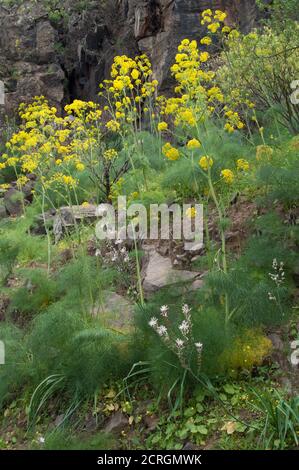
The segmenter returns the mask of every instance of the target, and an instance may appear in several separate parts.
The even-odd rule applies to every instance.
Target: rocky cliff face
[[[145,52],[151,58],[155,75],[164,90],[170,86],[169,67],[173,60],[177,46],[183,38],[198,38],[202,33],[199,21],[199,13],[206,8],[221,9],[227,11],[229,23],[237,23],[243,31],[249,31],[257,22],[257,12],[255,0],[101,0],[88,2],[86,7],[79,9],[75,0],[65,0],[54,11],[49,0],[44,0],[37,3],[29,0],[10,8],[3,6],[0,0],[0,79],[4,81],[6,89],[6,112],[14,110],[18,103],[40,94],[47,96],[53,104],[59,107],[66,101],[75,97],[86,99],[94,99],[97,95],[98,85],[108,74],[113,57],[118,54],[134,54]]]

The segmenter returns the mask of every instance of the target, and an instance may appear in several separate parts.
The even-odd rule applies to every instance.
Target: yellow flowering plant
[[[178,52],[175,58],[175,63],[171,68],[171,72],[177,83],[175,89],[176,97],[166,98],[162,96],[158,100],[161,110],[161,117],[171,117],[175,128],[179,127],[194,133],[201,139],[205,122],[213,117],[225,119],[225,130],[230,133],[236,130],[242,130],[245,126],[237,110],[240,105],[240,97],[235,93],[224,93],[219,84],[216,74],[209,65],[211,59],[209,51],[200,49],[203,47],[208,48],[212,43],[212,35],[218,32],[223,35],[221,28],[226,18],[226,14],[219,10],[205,10],[202,14],[202,24],[207,25],[209,36],[204,36],[198,43],[194,40],[184,39],[178,47]]]
[[[198,194],[201,199],[203,191],[208,203],[211,199],[216,206],[219,222],[219,230],[221,238],[221,261],[219,266],[224,274],[228,274],[228,269],[225,234],[227,220],[225,200],[229,201],[235,183],[249,168],[249,164],[243,159],[236,161],[237,171],[230,168],[221,168],[216,155],[209,155],[206,146],[206,141],[209,137],[208,133],[213,118],[224,123],[224,130],[229,135],[244,129],[245,125],[239,113],[241,104],[249,108],[250,102],[242,99],[235,89],[231,93],[220,86],[217,75],[210,65],[211,59],[208,48],[213,42],[213,35],[217,34],[221,39],[229,36],[231,41],[238,37],[238,32],[225,25],[226,14],[219,10],[214,11],[207,9],[201,14],[201,24],[207,26],[207,34],[198,42],[194,40],[184,39],[179,46],[171,72],[176,82],[175,95],[169,98],[160,95],[157,100],[160,111],[161,123],[168,121],[167,130],[172,134],[172,141],[163,145],[162,153],[168,160],[173,161],[184,158],[190,161]],[[228,303],[227,295],[225,301],[225,320],[227,324],[233,314]],[[199,171],[208,188],[204,192],[199,185],[197,176]],[[159,124],[158,130],[164,130],[163,125]],[[194,161],[198,161],[197,167]],[[207,229],[206,236],[209,237]]]
[[[153,102],[158,84],[157,80],[151,79],[152,75],[151,64],[147,56],[145,54],[132,58],[125,55],[115,57],[111,70],[111,78],[100,84],[100,96],[104,96],[107,103],[104,109],[107,113],[110,119],[105,125],[112,130],[121,132],[125,134],[127,132],[135,134],[141,130],[142,120],[145,114],[152,115],[153,111]]]
[[[109,145],[108,139],[110,130],[103,125],[102,112],[98,104],[91,101],[87,102],[79,100],[65,106],[65,117],[58,116],[56,108],[50,107],[45,97],[36,97],[30,105],[20,105],[20,117],[22,121],[19,131],[13,134],[11,138],[6,144],[7,152],[2,155],[1,166],[6,167],[13,167],[17,178],[23,177],[30,172],[36,174],[43,190],[57,191],[69,204],[69,191],[73,192],[76,201],[76,190],[82,173],[86,172],[93,185],[98,200],[108,199],[111,185],[117,181],[128,168],[128,162],[123,158],[119,164],[117,159],[119,151]]]
[[[104,108],[108,120],[105,125],[107,129],[120,137],[126,152],[126,158],[130,163],[130,165],[134,171],[136,167],[136,156],[139,156],[139,163],[143,168],[143,175],[145,186],[147,186],[144,163],[142,139],[138,137],[142,130],[142,125],[144,121],[149,121],[151,130],[153,133],[154,127],[160,132],[167,131],[167,122],[161,122],[155,127],[153,119],[155,115],[155,99],[158,85],[158,81],[152,78],[152,73],[151,64],[147,56],[145,54],[131,58],[125,55],[115,57],[111,70],[111,77],[100,84],[100,91],[99,95],[103,97],[107,103]],[[140,183],[136,176],[136,184],[140,192]]]

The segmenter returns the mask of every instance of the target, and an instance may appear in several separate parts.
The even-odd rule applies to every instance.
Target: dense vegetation
[[[276,363],[270,333],[282,336],[286,345],[282,355],[288,365],[292,342],[298,339],[298,294],[299,102],[293,82],[299,79],[299,24],[293,9],[281,9],[282,2],[276,1],[266,24],[246,35],[226,25],[226,13],[206,9],[199,18],[207,32],[199,43],[185,38],[180,45],[171,72],[176,84],[171,97],[161,96],[146,55],[115,57],[110,78],[100,85],[98,102],[77,100],[65,106],[62,114],[42,96],[20,106],[18,126],[7,122],[0,163],[0,187],[3,194],[14,184],[14,204],[21,206],[21,215],[0,220],[0,337],[6,348],[6,364],[0,366],[0,402],[3,413],[0,445],[4,448],[24,447],[45,448],[183,448],[186,442],[209,448],[239,449],[292,448],[298,446],[299,402],[294,375]],[[105,201],[116,205],[118,195],[126,195],[129,203],[203,203],[205,214],[204,250],[191,261],[191,270],[205,273],[202,287],[192,290],[169,286],[145,298],[141,277],[142,244],[113,247],[113,257],[108,243],[96,239],[94,223],[77,221],[58,238],[48,213],[63,206],[88,208]],[[112,325],[100,309],[112,291],[125,296],[134,306],[134,317],[125,327]],[[125,422],[118,436],[106,434],[105,423],[120,410]],[[24,190],[31,184],[30,204]],[[190,220],[196,216],[194,207],[187,213]],[[139,225],[137,216],[131,224]]]

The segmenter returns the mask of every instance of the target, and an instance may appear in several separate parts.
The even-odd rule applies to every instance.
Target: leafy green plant
[[[263,414],[264,427],[261,436],[263,447],[268,448],[273,448],[285,449],[292,445],[292,444],[298,446],[299,411],[299,398],[298,396],[288,399],[286,399],[276,390],[273,397],[268,394],[261,395],[254,390],[253,391],[255,398],[255,406],[257,410]]]
[[[297,79],[299,71],[298,60],[298,22],[289,20],[279,30],[275,30],[268,26],[263,29],[252,32],[247,35],[229,35],[226,42],[227,48],[222,57],[224,65],[218,71],[218,78],[225,90],[234,90],[237,95],[253,99],[259,109],[268,109],[275,107],[278,114],[278,121],[296,135],[299,128],[299,112],[298,105],[290,103],[293,91],[290,84]]]

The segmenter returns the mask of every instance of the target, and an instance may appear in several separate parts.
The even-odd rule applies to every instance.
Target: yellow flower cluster
[[[120,130],[120,123],[118,121],[114,120],[111,120],[106,123],[106,127],[109,131],[116,132]]]
[[[78,184],[78,180],[76,180],[73,176],[64,174],[60,172],[56,173],[51,177],[47,180],[44,181],[44,184],[45,188],[49,188],[53,185],[57,184],[64,187],[74,188]]]
[[[256,147],[256,159],[259,161],[268,161],[272,158],[274,151],[270,146],[266,145],[261,145]]]
[[[206,171],[213,166],[213,162],[214,163],[212,158],[208,156],[202,156],[200,160],[199,161],[199,165],[202,169]]]
[[[161,122],[157,124],[159,125],[157,127],[159,132],[162,132],[167,130],[168,128],[168,124],[164,121]]]
[[[208,30],[212,33],[216,33],[219,29],[221,27],[221,23],[224,23],[225,19],[226,19],[227,15],[226,13],[221,11],[222,10],[216,10],[213,15],[213,13],[211,9],[207,9],[202,12],[202,17],[201,24],[203,25],[207,24],[207,26]]]
[[[151,98],[155,95],[158,84],[158,80],[151,80],[152,73],[150,60],[143,54],[133,59],[125,55],[115,57],[111,71],[111,79],[103,82],[99,87],[105,90],[109,104],[104,108],[111,114],[112,120],[107,124],[107,128],[116,132],[120,128],[114,123],[122,121],[126,123],[133,123],[140,118],[142,113],[148,111]],[[100,96],[104,93],[100,91]]]
[[[232,170],[228,169],[225,169],[221,171],[221,175],[224,181],[228,184],[232,184],[234,180],[234,174]]]
[[[242,171],[246,171],[245,172],[249,170],[250,166],[247,160],[243,159],[238,159],[237,162],[237,169]]]
[[[203,64],[207,62],[210,56],[208,52],[201,52],[198,47],[197,41],[194,40],[184,39],[178,47],[178,53],[175,58],[175,64],[171,67],[171,71],[178,84],[175,90],[178,93],[182,95],[186,95],[190,98],[194,98],[198,96],[198,94],[205,95],[205,88],[201,85],[204,83],[210,82],[215,76],[214,72],[203,70]]]
[[[103,155],[106,161],[107,160],[111,160],[115,159],[118,155],[118,152],[116,150],[112,148],[113,149],[108,149],[104,151]]]
[[[168,159],[173,161],[177,160],[180,156],[179,150],[174,147],[169,143],[169,142],[165,144],[162,149],[163,153]]]
[[[43,96],[34,98],[33,102],[27,105],[21,103],[19,112],[22,122],[19,131],[14,133],[11,138],[6,144],[7,153],[3,154],[1,158],[1,168],[14,167],[19,183],[24,184],[27,173],[34,173],[39,176],[44,185],[48,187],[53,184],[65,185],[67,187],[74,187],[78,181],[72,176],[72,172],[82,172],[86,167],[85,156],[89,150],[96,146],[101,136],[100,127],[100,121],[102,113],[99,107],[96,103],[77,100],[65,107],[66,117],[58,116],[56,108],[50,107],[48,102]]]
[[[194,138],[194,139],[189,140],[187,144],[187,148],[190,149],[196,149],[201,147],[201,144],[199,140]]]
[[[231,110],[230,110],[226,112],[225,115],[227,121],[225,125],[225,129],[230,133],[234,132],[237,128],[238,129],[240,130],[244,128],[244,123],[242,122],[238,113]]]
[[[82,117],[85,113],[89,113],[92,110],[96,110],[97,106],[93,101],[86,102],[79,100],[75,99],[71,104],[65,106],[65,110],[68,115],[74,114],[75,116]],[[99,114],[99,119],[101,116],[101,111]]]

